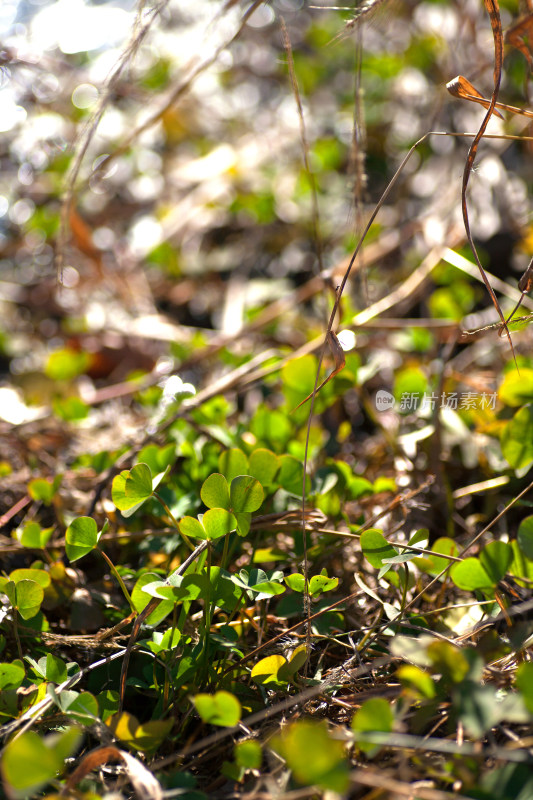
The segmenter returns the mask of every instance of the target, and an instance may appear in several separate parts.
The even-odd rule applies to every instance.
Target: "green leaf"
[[[298,592],[304,592],[305,588],[305,579],[303,574],[298,573],[294,573],[285,577],[285,582],[288,587],[293,591]]]
[[[286,491],[300,497],[303,489],[303,466],[302,462],[290,455],[284,455],[279,457],[280,464],[281,464],[278,480],[280,486]],[[310,490],[310,481],[309,476],[306,476],[306,491]]]
[[[256,600],[265,599],[268,597],[280,595],[285,592],[285,587],[274,581],[264,581],[253,585],[249,588],[260,595],[254,599]]]
[[[152,494],[153,489],[152,482],[152,475],[150,469],[147,464],[139,463],[130,469],[126,478],[124,491],[126,499],[133,505],[146,501]]]
[[[427,547],[429,540],[429,529],[425,528],[417,530],[409,540],[408,544],[411,546],[420,546],[422,543],[424,547]]]
[[[121,507],[127,508],[128,504],[125,493],[126,480],[129,473],[126,469],[119,474],[115,476],[112,482],[112,501],[119,510],[122,510]]]
[[[502,720],[496,697],[496,690],[491,686],[486,685],[481,686],[471,681],[463,681],[457,685],[455,692],[454,706],[459,717],[463,723],[468,734],[478,739],[482,738],[485,732]]]
[[[408,395],[414,398],[414,405],[406,410],[411,411],[415,408],[420,407],[423,396],[428,389],[428,382],[426,376],[419,368],[413,367],[408,367],[397,372],[394,381],[393,393],[396,401],[401,409],[402,396]]]
[[[501,385],[498,392],[499,398],[504,405],[513,406],[521,406],[533,400],[533,369],[529,369],[521,366],[520,371],[514,369],[507,372]]]
[[[250,530],[251,522],[251,514],[248,512],[233,512],[237,522],[237,534],[242,537],[246,536]]]
[[[218,462],[219,471],[224,475],[229,484],[236,476],[248,474],[248,460],[244,452],[238,448],[233,448],[223,452],[219,457]]]
[[[232,727],[238,724],[241,718],[241,705],[238,699],[232,694],[226,691],[218,691],[214,695],[204,694],[205,693],[195,695],[193,701],[198,712],[202,720],[209,724],[228,727]]]
[[[20,583],[23,580],[31,580],[36,582],[44,589],[50,586],[51,581],[50,574],[44,570],[35,568],[19,568],[10,573],[9,578],[16,584]]]
[[[181,533],[188,537],[204,540],[208,537],[204,528],[198,519],[188,516],[181,518],[179,525],[179,529]]]
[[[171,601],[171,602],[176,603],[188,598],[188,592],[180,586],[171,586],[161,580],[151,582],[143,586],[143,591],[153,597]]]
[[[410,664],[406,664],[399,667],[397,674],[402,686],[407,689],[409,694],[414,695],[416,699],[430,699],[436,695],[435,683],[429,674],[417,666]]]
[[[88,353],[82,352],[68,348],[53,351],[48,358],[45,368],[45,374],[54,381],[70,381],[85,371],[90,361],[90,357]]]
[[[386,540],[381,531],[374,529],[369,529],[361,534],[360,540],[361,548],[365,556],[372,566],[377,569],[381,569],[384,559],[394,557],[399,554]]]
[[[54,398],[52,402],[52,406],[55,416],[65,421],[78,421],[87,418],[90,407],[77,396],[72,396],[63,398]]]
[[[156,475],[160,473],[164,474],[167,469],[173,465],[176,459],[176,448],[175,444],[169,444],[163,447],[160,447],[154,444],[150,444],[141,449],[138,455],[138,462],[146,464],[150,469],[152,475]]]
[[[187,591],[187,600],[195,600],[199,598],[202,598],[208,601],[210,597],[210,592],[211,588],[209,579],[205,573],[199,574],[190,573],[186,575],[181,579],[180,588]],[[172,582],[172,575],[168,580]]]
[[[25,672],[23,663],[18,659],[10,663],[6,662],[0,662],[0,690],[13,689],[17,689],[22,683],[25,677]]]
[[[285,414],[278,410],[274,410],[261,406],[257,410],[250,423],[250,430],[260,442],[267,443],[280,448],[287,442],[291,434],[291,423]]]
[[[274,683],[278,683],[278,672],[287,662],[285,658],[280,654],[275,654],[262,659],[254,665],[251,671],[251,677],[254,682],[260,685]]]
[[[22,546],[29,548],[40,549],[44,548],[48,542],[53,532],[53,527],[42,529],[37,522],[30,522],[25,525],[23,529],[17,529],[16,534],[16,538]]]
[[[179,643],[181,641],[182,635],[180,631],[174,628],[169,628],[163,633],[155,630],[152,636],[152,641],[147,643],[147,645],[153,653],[157,654],[174,649]]]
[[[473,557],[469,557],[460,562],[454,563],[450,570],[450,576],[455,585],[462,589],[467,591],[482,590],[489,591],[493,589],[496,583],[490,577],[478,558]]]
[[[47,681],[57,684],[61,683],[67,679],[67,668],[65,662],[60,658],[49,652],[46,657],[46,666],[45,677]]]
[[[517,540],[520,551],[528,560],[533,561],[533,516],[529,516],[520,523],[517,534]]]
[[[90,692],[60,692],[62,693],[58,696],[60,707],[68,717],[75,721],[85,725],[93,725],[99,720],[99,707],[96,699]]]
[[[453,563],[448,559],[428,554],[422,557],[418,557],[413,561],[422,570],[432,575],[439,575],[445,569]],[[431,549],[436,553],[440,553],[457,557],[459,552],[456,543],[451,539],[447,537],[440,537],[434,544]]]
[[[5,748],[2,760],[2,771],[4,779],[12,791],[14,797],[19,798],[28,797],[34,794],[55,778],[63,771],[66,758],[72,755],[79,745],[81,738],[81,732],[76,728],[72,727],[59,734],[52,734],[43,739],[35,731],[28,731],[8,742]]]
[[[280,465],[278,457],[270,450],[263,448],[259,448],[253,451],[249,458],[249,464],[248,468],[244,474],[249,474],[255,478],[265,487],[272,483]]]
[[[510,420],[504,428],[501,437],[501,444],[502,454],[512,468],[522,471],[528,467],[533,463],[533,405],[527,405],[517,411],[513,418]]]
[[[236,529],[237,521],[233,514],[223,508],[211,508],[202,516],[202,525],[205,530],[206,538],[210,540],[215,540],[226,535],[231,531]]]
[[[52,504],[55,493],[57,489],[51,481],[43,478],[37,478],[32,480],[28,484],[28,492],[34,501],[42,502],[47,506]]]
[[[261,766],[262,760],[262,749],[260,743],[252,739],[250,739],[236,743],[234,750],[234,757],[237,765],[246,769],[257,769]]]
[[[278,680],[289,682],[293,677],[297,671],[303,667],[307,660],[307,649],[304,643],[295,649],[286,663],[281,666],[278,671]]]
[[[295,405],[313,391],[317,362],[316,357],[312,355],[306,355],[286,361],[281,370],[281,376],[286,396],[289,395],[288,401],[290,405]],[[286,389],[292,390],[287,394]]]
[[[167,737],[173,725],[173,720],[151,720],[142,724],[132,715],[126,712],[116,714],[109,718],[106,723],[116,737],[125,742],[134,749],[149,754],[155,752]]]
[[[405,551],[401,553],[392,557],[383,559],[383,564],[386,565],[403,564],[408,562],[416,558],[416,553],[408,551]]]
[[[465,652],[460,650],[458,647],[448,642],[440,641],[434,641],[427,645],[426,652],[434,669],[441,674],[446,681],[456,684],[461,683],[471,671],[471,666]]]
[[[295,779],[298,783],[309,786],[315,785],[342,795],[347,790],[349,783],[349,772],[342,742],[330,736],[327,725],[324,721],[301,720],[287,726],[280,735],[273,739],[272,746],[285,760]]]
[[[147,572],[140,576],[135,585],[131,593],[131,598],[134,606],[139,614],[150,601],[150,597],[147,592],[142,591],[144,587],[152,582],[160,580],[160,576],[152,572]],[[162,600],[158,607],[152,613],[148,618],[145,624],[155,627],[160,622],[173,610],[175,604],[173,600]]]
[[[263,489],[259,481],[251,476],[241,475],[232,480],[230,488],[230,501],[231,507],[234,512],[246,512],[250,513],[256,511],[261,505],[263,501],[264,495]]]
[[[376,756],[382,746],[373,743],[364,741],[364,734],[370,732],[377,732],[388,733],[392,732],[394,725],[394,716],[391,708],[388,702],[381,698],[371,698],[363,703],[361,707],[354,715],[351,726],[356,735],[356,739],[359,749],[364,752],[370,757]]]
[[[212,473],[204,482],[201,489],[200,495],[203,502],[208,508],[221,508],[229,511],[231,506],[230,501],[229,487],[226,479],[221,473]]]
[[[97,525],[94,519],[90,517],[80,517],[75,519],[67,529],[65,537],[66,546],[65,547],[67,556],[71,562],[77,560],[92,551],[98,543],[99,537]]]
[[[130,470],[123,471],[113,479],[112,486],[112,500],[115,505],[126,518],[132,516],[140,507],[144,502],[152,496],[154,488],[166,474],[162,473],[152,480],[152,475],[150,469],[147,464],[141,463],[136,465]]]
[[[496,584],[505,576],[513,560],[513,552],[511,546],[505,542],[497,541],[491,542],[482,549],[479,556],[480,563],[491,580]]]
[[[352,475],[346,483],[346,488],[349,495],[352,500],[356,500],[366,494],[370,494],[374,493],[374,488],[372,483],[363,477],[356,475]]]
[[[309,588],[310,593],[313,597],[325,592],[330,591],[338,587],[339,582],[339,578],[329,578],[323,575],[315,575],[310,579]]]
[[[24,620],[30,619],[37,615],[44,597],[44,592],[42,587],[36,581],[24,579],[17,583],[10,581],[6,584],[4,591],[7,595],[12,605]]]
[[[510,568],[510,572],[515,576],[521,578],[525,578],[529,580],[533,580],[533,561],[526,557],[522,551],[516,539],[513,539],[510,543],[513,553],[513,561]]]

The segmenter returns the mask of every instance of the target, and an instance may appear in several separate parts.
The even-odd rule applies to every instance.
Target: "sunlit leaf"
[[[288,587],[292,590],[298,592],[303,592],[305,589],[305,579],[302,573],[294,573],[285,577],[285,582]]]
[[[533,464],[533,405],[527,405],[517,411],[513,418],[506,424],[501,435],[501,442],[502,454],[512,468],[519,470],[523,470]]]
[[[260,743],[252,739],[248,739],[237,743],[234,749],[234,754],[235,760],[238,765],[247,769],[257,769],[261,766],[262,760],[262,749]]]
[[[38,583],[32,580],[23,579],[16,583],[9,581],[5,586],[3,591],[6,593],[12,605],[24,620],[28,620],[36,616],[40,610],[41,604],[44,598],[44,592],[42,586]]]
[[[208,538],[205,529],[198,519],[188,516],[181,518],[179,525],[179,529],[187,537],[200,539],[202,540]]]
[[[135,585],[131,593],[131,599],[136,610],[139,614],[150,601],[150,597],[148,593],[143,591],[144,587],[152,582],[160,580],[160,576],[155,573],[147,572],[140,576]],[[160,602],[158,606],[147,619],[147,624],[154,626],[163,620],[174,609],[174,601],[166,599]]]
[[[370,742],[365,742],[364,737],[365,733],[372,732],[389,733],[393,730],[394,722],[394,715],[389,703],[385,700],[381,698],[372,698],[365,701],[355,714],[352,720],[351,728],[357,735],[357,747],[371,757],[375,755],[379,752],[381,746]]]
[[[533,399],[533,369],[529,369],[522,366],[519,372],[516,370],[511,370],[507,372],[501,385],[498,392],[499,398],[503,403],[509,406],[521,406],[531,402]]]
[[[193,700],[197,710],[202,720],[207,723],[220,726],[233,727],[239,723],[241,716],[241,705],[238,699],[232,694],[226,691],[218,691],[214,695],[206,694],[198,694],[194,696]]]
[[[59,734],[51,734],[43,739],[34,731],[27,731],[7,743],[2,760],[2,775],[16,797],[28,797],[46,785],[63,771],[65,759],[74,753],[80,743],[81,737],[80,731],[76,728],[69,728]]]
[[[24,664],[19,660],[11,662],[0,662],[0,690],[7,689],[15,689],[19,687],[23,681],[25,676]]]
[[[343,743],[329,734],[326,723],[307,720],[299,720],[286,727],[281,734],[273,739],[272,746],[285,760],[295,779],[301,784],[318,786],[343,795],[349,784],[348,766]]]
[[[271,683],[276,683],[278,680],[278,672],[286,663],[286,659],[280,654],[275,654],[262,659],[253,666],[251,673],[251,677],[254,682],[261,685]]]
[[[67,556],[70,561],[75,561],[92,551],[98,543],[99,538],[97,525],[94,519],[90,517],[79,517],[74,520],[67,529],[65,536],[66,545],[65,546]]]
[[[479,561],[490,579],[496,584],[504,577],[508,570],[513,559],[513,554],[511,546],[505,542],[499,541],[493,541],[486,545],[481,551],[479,555]]]
[[[219,470],[224,476],[229,484],[237,476],[248,474],[248,459],[242,450],[236,448],[232,448],[221,453],[218,460],[218,466]]]
[[[517,541],[521,552],[528,560],[533,561],[533,516],[529,516],[520,523],[517,534]]]
[[[29,522],[21,529],[17,529],[16,534],[17,540],[25,547],[39,549],[44,548],[48,542],[53,532],[53,527],[45,528],[44,529],[36,522]]]
[[[17,584],[24,580],[29,580],[34,581],[40,585],[44,589],[51,585],[50,573],[44,570],[35,568],[20,568],[11,572],[9,576],[10,580]]]
[[[230,509],[230,499],[228,483],[225,477],[219,473],[213,473],[203,483],[200,494],[202,500],[208,509],[215,508]]]
[[[226,535],[231,531],[236,529],[237,521],[233,514],[223,508],[211,508],[202,516],[202,525],[205,531],[206,538],[210,540],[215,540]]]
[[[310,579],[309,586],[309,590],[312,597],[316,596],[324,592],[330,591],[338,587],[339,582],[339,578],[330,578],[324,575],[315,575]]]
[[[361,534],[360,542],[362,551],[367,559],[373,567],[380,569],[383,565],[385,558],[392,558],[399,554],[386,540],[381,531],[370,529]]]
[[[460,562],[454,563],[450,570],[450,576],[455,585],[462,589],[469,591],[480,590],[484,590],[489,591],[494,588],[496,582],[490,577],[479,559],[475,557],[469,557]]]
[[[279,458],[280,464],[280,470],[277,479],[281,487],[288,492],[297,496],[301,496],[303,485],[303,466],[302,462],[290,455],[284,455]],[[309,476],[306,476],[306,491],[310,491],[310,481]]]
[[[231,481],[230,492],[230,500],[231,508],[236,512],[246,512],[250,513],[255,511],[261,506],[264,496],[263,488],[257,479],[246,475],[242,475],[235,478]]]
[[[249,474],[258,480],[263,487],[267,487],[273,480],[280,466],[278,457],[270,450],[263,448],[258,448],[252,452],[249,458],[249,464],[248,468],[244,474]]]

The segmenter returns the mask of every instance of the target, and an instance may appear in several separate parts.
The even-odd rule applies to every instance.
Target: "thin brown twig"
[[[488,292],[502,323],[502,328],[505,332],[516,364],[516,357],[512,341],[505,317],[489,280],[481,263],[471,232],[467,201],[467,188],[479,145],[483,137],[489,122],[495,110],[501,81],[503,58],[503,35],[499,8],[497,0],[483,0],[489,14],[494,40],[494,86],[491,100],[484,118],[477,133],[470,146],[464,168],[461,195],[461,203],[465,232],[476,263]]]

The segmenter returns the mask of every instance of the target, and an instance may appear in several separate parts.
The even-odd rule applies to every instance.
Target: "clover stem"
[[[229,533],[224,537],[224,542],[223,551],[220,564],[221,564],[221,568],[225,568],[227,560],[228,555],[229,541]]]
[[[17,618],[18,612],[16,608],[13,608],[13,631],[19,657],[22,662],[23,658],[23,654],[21,646],[20,639],[18,631],[18,622]]]
[[[212,614],[210,592],[211,585],[210,582],[210,576],[212,557],[211,547],[209,541],[207,549],[206,571],[208,584],[208,592],[204,602],[204,635],[203,650],[204,672],[204,680],[207,680],[208,675],[209,655],[209,637]]]
[[[112,573],[117,580],[126,599],[132,611],[137,615],[137,610],[134,605],[131,597],[126,587],[122,578],[118,572],[116,568],[105,552],[98,547],[94,549],[96,549],[104,559],[108,565]]]
[[[153,495],[158,501],[162,506],[175,528],[176,528],[184,540],[191,551],[195,550],[194,546],[190,540],[179,528],[179,524],[166,503],[163,499],[157,492],[153,492]]]

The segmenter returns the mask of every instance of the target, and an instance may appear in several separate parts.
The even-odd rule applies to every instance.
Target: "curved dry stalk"
[[[503,53],[503,34],[499,8],[497,0],[483,0],[489,15],[493,34],[495,55],[494,62],[494,88],[487,112],[474,139],[471,144],[464,167],[461,197],[463,219],[466,235],[476,263],[493,304],[497,311],[509,342],[515,364],[517,364],[514,348],[505,317],[489,280],[482,265],[471,233],[467,202],[467,190],[470,177],[480,142],[483,137],[491,117],[495,111],[502,75]]]
[[[284,46],[287,58],[287,63],[291,85],[298,113],[303,162],[311,192],[311,200],[312,206],[311,210],[312,222],[318,266],[318,271],[320,275],[326,274],[323,259],[323,244],[320,229],[320,218],[316,180],[309,158],[309,143],[307,137],[303,108],[295,70],[291,42],[284,18],[280,17],[280,22]],[[331,278],[327,277],[326,280],[331,284]]]

